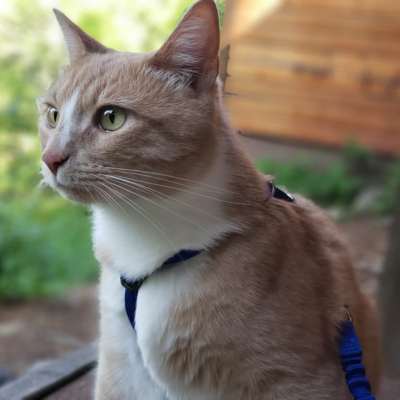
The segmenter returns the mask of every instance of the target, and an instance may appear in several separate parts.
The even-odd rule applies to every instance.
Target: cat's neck
[[[241,231],[246,216],[242,206],[251,199],[244,193],[243,181],[247,185],[258,185],[255,172],[250,165],[244,166],[239,173],[236,169],[245,161],[232,141],[225,137],[218,140],[218,145],[212,164],[202,178],[194,183],[188,185],[178,193],[164,198],[135,199],[136,209],[123,212],[108,205],[93,205],[94,237],[96,246],[106,246],[112,254],[112,267],[125,276],[134,279],[150,274],[175,253],[183,249],[205,249],[211,247],[229,233]]]

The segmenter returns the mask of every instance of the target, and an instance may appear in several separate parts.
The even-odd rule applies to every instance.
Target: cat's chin
[[[73,187],[67,186],[57,183],[52,188],[63,197],[68,200],[78,203],[87,205],[93,203],[94,199],[88,190],[83,187]]]
[[[85,205],[91,204],[95,202],[95,200],[93,196],[87,188],[61,184],[55,178],[50,180],[44,179],[43,183],[51,188],[61,196],[67,200],[82,204],[87,204]]]

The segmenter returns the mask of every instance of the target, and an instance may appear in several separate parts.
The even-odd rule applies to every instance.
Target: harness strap
[[[135,319],[137,300],[138,293],[140,288],[144,282],[148,278],[146,277],[133,281],[126,280],[122,275],[120,278],[121,284],[125,289],[125,308],[130,324],[135,331]],[[157,270],[158,271],[163,270],[180,262],[186,261],[200,254],[203,250],[198,250],[184,249],[175,254],[164,262]]]
[[[273,182],[269,181],[268,184],[269,190],[270,188],[271,197],[277,199],[286,201],[291,203],[295,202],[295,199],[293,195],[281,189],[273,184]]]

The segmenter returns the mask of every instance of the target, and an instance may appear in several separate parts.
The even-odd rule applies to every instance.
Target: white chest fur
[[[171,330],[169,317],[177,307],[190,307],[191,300],[195,301],[200,289],[197,282],[203,268],[207,267],[207,255],[200,255],[169,269],[155,274],[144,283],[139,292],[136,311],[136,332],[130,325],[124,309],[124,290],[120,284],[118,273],[106,267],[102,272],[101,293],[102,323],[102,337],[101,342],[111,342],[112,351],[126,353],[128,362],[120,365],[121,370],[110,371],[115,375],[115,381],[124,382],[119,384],[126,389],[126,397],[118,396],[121,400],[135,399],[158,400],[198,400],[216,399],[216,397],[205,393],[199,393],[183,382],[165,367],[164,356],[170,353],[178,341],[184,340],[191,335],[190,326],[178,328]],[[110,350],[110,343],[106,344]]]
[[[174,311],[178,308],[190,308],[190,304],[195,301],[200,290],[198,283],[202,269],[206,267],[207,255],[201,255],[182,263],[177,266],[151,277],[142,287],[139,294],[136,314],[137,342],[140,349],[145,367],[149,372],[153,380],[167,392],[169,399],[197,399],[191,388],[186,386],[173,372],[168,370],[166,357],[172,353],[176,345],[191,336],[191,326],[185,326],[178,328],[177,326],[171,327],[169,315],[174,315]]]
[[[146,393],[146,400],[161,400],[168,392],[168,399],[207,399],[208,395],[192,393],[171,375],[163,366],[163,354],[167,353],[178,337],[190,335],[189,329],[176,332],[166,329],[171,311],[189,298],[188,292],[194,299],[198,274],[205,265],[206,255],[200,255],[173,268],[153,275],[145,282],[140,290],[137,302],[136,315],[137,338],[129,324],[124,310],[123,289],[119,282],[120,275],[133,279],[151,274],[167,259],[181,249],[205,249],[226,233],[238,229],[224,218],[220,202],[207,197],[199,199],[197,195],[186,193],[156,204],[139,202],[141,213],[133,212],[126,215],[103,205],[93,206],[94,245],[103,267],[100,297],[102,320],[101,343],[107,341],[106,337],[110,336],[113,343],[121,344],[120,348],[113,349],[118,352],[129,352],[129,362],[120,368],[128,369],[130,373],[119,373],[118,380],[128,378],[127,387],[133,385],[131,393]],[[150,385],[154,385],[150,393],[145,392]],[[132,380],[132,375],[138,378]]]

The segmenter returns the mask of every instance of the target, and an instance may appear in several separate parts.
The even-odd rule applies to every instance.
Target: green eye
[[[49,126],[53,128],[56,127],[59,115],[59,113],[57,109],[55,108],[50,106],[47,111],[47,119]]]
[[[113,131],[117,130],[122,127],[126,119],[126,115],[125,111],[117,107],[110,106],[103,109],[100,114],[99,122],[102,129],[106,131]]]

